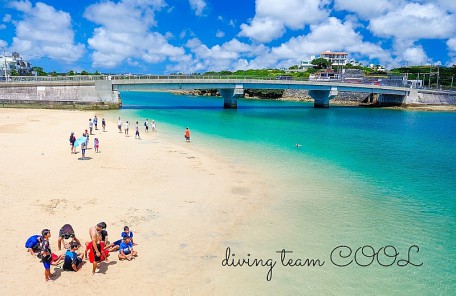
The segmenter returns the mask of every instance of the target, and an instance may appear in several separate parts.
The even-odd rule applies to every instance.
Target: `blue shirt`
[[[129,233],[130,238],[133,238],[133,233],[131,230]],[[125,231],[121,233],[121,238],[123,238],[126,233]]]
[[[133,249],[133,245],[131,241],[129,243],[125,243],[123,240],[120,244],[119,249],[119,254],[122,250],[124,254],[130,254],[131,252],[132,247]]]
[[[42,236],[40,235],[36,235],[32,236],[26,241],[25,246],[27,248],[38,248],[40,243],[38,239]]]
[[[72,266],[74,264],[77,266],[79,262],[78,263],[78,258],[76,253],[71,251],[72,250],[67,250],[65,254],[65,258],[64,262],[63,267],[64,270],[68,270],[72,271],[74,270]]]

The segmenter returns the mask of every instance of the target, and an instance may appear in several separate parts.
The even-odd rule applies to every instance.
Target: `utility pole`
[[[429,80],[428,87],[430,90],[431,86],[431,66],[430,64],[429,75]]]
[[[4,63],[4,72],[5,82],[7,82],[7,71],[6,73],[7,67],[6,58],[5,47],[2,47],[3,51]]]
[[[439,87],[439,77],[440,79],[439,74],[439,65],[437,65],[437,76],[436,89],[440,88]]]
[[[453,90],[453,85],[454,75],[452,75],[451,84],[451,90]]]

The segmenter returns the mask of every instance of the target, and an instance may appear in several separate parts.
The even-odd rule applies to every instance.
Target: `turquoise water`
[[[295,258],[318,258],[326,262],[322,268],[296,268],[276,266],[272,281],[266,281],[267,267],[245,268],[220,268],[219,282],[229,294],[262,295],[409,295],[454,295],[456,288],[456,254],[454,250],[456,242],[456,113],[369,109],[333,106],[329,109],[314,109],[312,104],[305,103],[250,100],[239,100],[237,110],[224,110],[221,98],[179,96],[166,93],[122,92],[124,108],[119,111],[122,117],[156,119],[158,129],[166,129],[168,138],[183,138],[183,130],[188,125],[192,132],[192,144],[208,147],[231,161],[260,168],[274,178],[269,191],[275,202],[265,209],[259,209],[258,217],[253,217],[250,226],[236,234],[236,240],[226,242],[226,246],[236,246],[238,254],[254,253],[258,256],[281,258],[275,251],[285,248],[294,251]],[[387,245],[394,246],[399,253],[398,259],[407,259],[407,253],[412,244],[420,248],[418,254],[411,248],[412,262],[423,266],[396,266],[384,267],[375,262],[366,268],[353,263],[346,267],[338,267],[331,263],[331,251],[339,245],[348,245],[354,250],[365,245],[373,246],[376,250]],[[241,288],[241,281],[250,281],[250,286]],[[386,253],[392,254],[391,246]],[[297,149],[296,143],[303,145]]]

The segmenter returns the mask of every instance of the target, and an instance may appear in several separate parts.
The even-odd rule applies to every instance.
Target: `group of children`
[[[106,229],[106,223],[101,222],[97,225],[101,225],[99,234],[100,240],[99,244],[101,247],[98,261],[91,241],[86,243],[84,252],[77,251],[82,245],[80,241],[76,236],[72,227],[70,224],[65,224],[59,231],[58,247],[59,251],[63,248],[65,252],[60,255],[57,255],[51,251],[50,242],[51,233],[49,229],[43,229],[40,235],[33,235],[26,241],[25,246],[30,254],[35,255],[41,260],[45,269],[45,281],[52,281],[51,277],[50,266],[52,265],[60,269],[60,264],[63,260],[62,270],[78,272],[81,268],[86,258],[93,264],[102,261],[107,261],[110,252],[118,251],[118,256],[119,260],[131,260],[137,256],[137,252],[132,247],[136,245],[133,241],[133,232],[129,230],[129,226],[125,226],[120,239],[112,243],[108,243],[108,235]]]
[[[86,129],[81,136],[85,138],[82,138],[76,139],[74,132],[71,132],[69,139],[72,154],[76,154],[76,147],[80,145],[81,149],[82,159],[85,159],[85,156],[86,150],[90,148],[88,148],[90,135],[93,135],[93,126],[95,126],[95,130],[98,130],[98,120],[96,115],[95,115],[94,119],[89,118],[89,128],[90,132]],[[98,138],[94,138],[93,145],[93,147],[96,153],[99,153],[99,150],[100,142]],[[104,132],[106,127],[106,122],[104,118],[102,120],[102,128]]]
[[[126,137],[130,136],[129,135],[129,128],[130,124],[129,121],[127,121],[123,124],[124,126],[124,128],[123,133],[124,131]],[[135,130],[135,139],[140,139],[139,125],[138,121],[136,121]],[[119,133],[122,133],[122,121],[120,117],[118,119],[118,127]],[[147,118],[146,121],[144,123],[145,128],[145,132],[148,132],[149,130],[149,121]],[[156,132],[156,125],[155,120],[152,120],[152,131],[155,132]]]

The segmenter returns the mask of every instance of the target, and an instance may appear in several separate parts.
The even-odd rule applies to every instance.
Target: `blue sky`
[[[96,1],[92,0],[66,1],[59,0],[23,1],[0,0],[0,44],[9,54],[15,50],[35,66],[41,66],[47,71],[99,71],[103,73],[142,73],[146,74],[191,73],[202,73],[208,71],[289,67],[327,50],[348,52],[350,57],[367,65],[371,63],[385,65],[389,68],[408,65],[440,64],[450,66],[456,63],[456,0],[222,0],[140,0]]]

